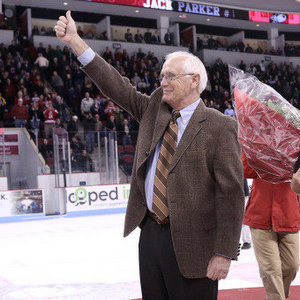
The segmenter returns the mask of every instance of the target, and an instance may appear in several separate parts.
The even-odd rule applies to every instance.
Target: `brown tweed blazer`
[[[220,254],[236,259],[243,215],[244,205],[243,180],[243,170],[240,155],[240,149],[237,139],[237,125],[235,120],[220,113],[214,109],[206,108],[202,100],[191,118],[174,155],[168,179],[168,196],[171,234],[177,260],[181,273],[188,278],[198,278],[205,277],[209,260],[215,254]],[[81,69],[91,78],[103,93],[131,114],[140,124],[132,175],[130,195],[125,220],[124,236],[128,235],[142,222],[147,210],[144,185],[147,159],[161,139],[171,117],[170,107],[162,101],[162,89],[158,88],[151,96],[144,95],[136,91],[127,78],[121,77],[117,71],[100,57],[97,54],[91,63]]]

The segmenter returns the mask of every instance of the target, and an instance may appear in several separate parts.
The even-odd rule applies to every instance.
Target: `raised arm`
[[[57,37],[62,41],[70,46],[77,56],[81,56],[90,51],[94,56],[90,62],[90,59],[82,69],[93,81],[102,92],[104,94],[131,114],[138,121],[140,121],[149,103],[149,96],[142,94],[135,89],[127,78],[123,77],[110,65],[106,61],[89,49],[89,47],[81,37],[77,33],[76,25],[71,16],[71,12],[67,11],[66,16],[60,16],[56,26],[55,27]]]
[[[82,38],[78,35],[76,26],[75,22],[71,16],[71,12],[67,10],[66,16],[60,16],[56,26],[55,27],[56,34],[59,39],[63,42],[69,45],[73,50],[77,56],[79,56],[85,52],[89,47]]]

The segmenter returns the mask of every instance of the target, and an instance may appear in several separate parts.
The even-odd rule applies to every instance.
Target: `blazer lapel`
[[[160,107],[158,111],[158,115],[156,119],[153,136],[151,145],[150,150],[150,154],[154,149],[163,135],[168,125],[172,115],[170,106],[164,102],[161,102]]]
[[[157,117],[155,120],[154,130],[153,133],[150,149],[147,146],[142,149],[140,159],[138,156],[137,163],[137,182],[142,192],[145,196],[144,184],[145,186],[146,163],[147,159],[149,158],[149,154],[154,150],[157,144],[163,135],[168,125],[172,115],[170,106],[162,101],[157,113]],[[147,144],[147,140],[143,143]]]
[[[169,172],[174,168],[190,144],[198,133],[202,128],[202,122],[205,121],[206,117],[206,107],[204,103],[203,103],[201,99],[199,104],[195,110],[186,128],[176,149],[176,151],[172,159],[172,162],[170,167]]]

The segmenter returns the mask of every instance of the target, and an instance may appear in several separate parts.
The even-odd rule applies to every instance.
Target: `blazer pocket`
[[[209,214],[209,213],[207,214],[202,214],[202,224],[205,231],[208,231],[216,227],[217,226],[216,222],[216,218],[214,214]]]

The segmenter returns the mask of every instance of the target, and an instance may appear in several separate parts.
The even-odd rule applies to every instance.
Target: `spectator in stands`
[[[42,112],[39,107],[37,101],[33,101],[30,108],[29,109],[29,116],[31,129],[40,129],[41,120],[43,119],[43,115]]]
[[[245,47],[245,52],[248,53],[253,53],[253,49],[248,43],[246,49]]]
[[[67,106],[62,97],[58,95],[57,97],[56,95],[56,101],[53,103],[53,107],[58,111],[58,118],[60,118],[62,123],[62,124],[66,124],[68,121],[68,113]]]
[[[80,109],[81,107],[81,115],[84,116],[84,115],[89,113],[92,105],[94,104],[94,100],[91,98],[89,93],[87,91],[85,94],[85,97],[82,99]]]
[[[84,144],[81,141],[77,135],[73,135],[71,138],[70,147],[72,149],[72,153],[76,161],[82,154],[83,150],[85,150]]]
[[[52,146],[49,144],[47,139],[43,139],[43,142],[41,146],[40,147],[40,151],[43,157],[46,159],[50,157],[53,157],[53,146]]]
[[[174,45],[174,36],[172,32],[171,33],[170,29],[168,29],[164,37],[164,40],[167,45]]]
[[[144,58],[145,54],[142,50],[143,49],[139,48],[137,54],[137,56],[138,60],[142,60]]]
[[[13,100],[16,94],[16,88],[14,84],[13,83],[10,78],[7,78],[5,84],[3,86],[2,91],[3,95],[6,99],[7,101],[7,105],[12,105],[14,104]]]
[[[133,42],[133,37],[132,33],[131,33],[129,28],[128,28],[124,36],[126,41],[129,42]]]
[[[128,124],[128,120],[126,119],[123,120],[122,137],[122,142],[123,146],[128,144],[131,145],[132,143],[132,141],[129,128]]]
[[[93,31],[89,30],[86,35],[86,38],[89,39],[95,39],[95,35],[94,35]]]
[[[17,95],[14,99],[14,104],[18,104],[19,99],[22,99],[23,103],[23,105],[27,107],[28,104],[27,101],[23,95],[22,89],[21,91],[20,89],[17,93]],[[22,88],[21,86],[20,88]]]
[[[288,81],[287,80],[284,84],[283,89],[283,97],[288,101],[290,101],[292,94],[292,89]]]
[[[197,39],[197,51],[204,49],[203,48],[203,43],[202,39],[198,36]]]
[[[0,92],[0,121],[1,123],[4,119],[4,113],[6,109],[6,101],[2,96]],[[0,127],[3,127],[3,123],[2,126]]]
[[[51,79],[51,83],[55,89],[58,94],[59,95],[63,96],[64,94],[64,83],[60,75],[58,75],[57,71],[53,71],[53,74]]]
[[[43,111],[44,119],[45,119],[44,123],[45,137],[47,138],[52,137],[52,129],[55,125],[56,121],[55,121],[58,115],[58,111],[54,108],[51,100],[49,100],[48,103],[48,107]]]
[[[86,114],[83,120],[84,134],[85,135],[86,147],[87,152],[91,154],[92,153],[94,152],[95,140],[95,133],[96,127],[95,129],[96,120],[92,115],[90,112]]]
[[[110,116],[106,123],[106,127],[112,131],[117,131],[117,129],[114,115],[110,115]]]
[[[262,61],[259,63],[260,70],[261,72],[265,72],[266,70],[264,63],[264,60],[260,60]]]
[[[40,35],[46,35],[46,29],[43,25],[40,30]]]
[[[257,69],[254,63],[251,63],[247,70],[247,72],[251,73],[251,74],[255,75],[255,74],[257,70]]]
[[[71,119],[68,123],[67,128],[67,130],[69,134],[70,138],[78,133],[78,119],[77,115],[73,115]]]
[[[217,110],[219,110],[219,106],[216,102],[215,100],[210,100],[208,104],[207,103],[207,107],[213,108]]]
[[[213,37],[212,35],[211,35],[208,40],[208,48],[211,49],[216,49],[216,41]]]
[[[115,51],[114,58],[115,62],[119,61],[120,62],[122,58],[122,51],[121,53],[120,49],[117,48]]]
[[[17,104],[14,105],[11,112],[14,120],[14,124],[16,128],[24,127],[26,126],[29,116],[27,108],[23,105],[23,99],[21,98],[19,98]]]
[[[108,39],[107,35],[107,31],[106,30],[102,32],[99,37],[100,40],[107,40]]]
[[[123,110],[122,110],[117,106],[116,105],[116,109],[114,113],[113,112],[114,120],[116,125],[116,129],[117,131],[121,131],[123,130],[123,126],[124,118]]]
[[[229,104],[228,104],[226,109],[224,113],[224,114],[229,116],[234,117],[236,116],[235,111],[233,110],[231,105]]]
[[[240,52],[244,52],[245,48],[245,46],[242,40],[239,40],[237,44],[237,46]]]
[[[64,127],[64,126],[60,118],[58,116],[55,121],[55,123],[54,128],[59,129],[65,128]]]
[[[49,64],[49,62],[47,58],[43,56],[42,52],[38,53],[38,57],[35,61],[35,65],[36,64],[38,65],[41,76],[41,77],[44,81],[46,78],[46,74]]]
[[[103,52],[102,56],[107,62],[109,59],[113,60],[113,56],[111,50],[110,52],[109,47],[106,47],[104,52]]]
[[[152,37],[152,43],[155,44],[160,44],[161,42],[160,35],[159,37],[158,32],[156,29],[155,32],[153,36]]]
[[[143,39],[143,36],[140,32],[138,28],[137,31],[134,37],[134,41],[137,43],[142,43]]]
[[[144,39],[145,43],[150,44],[152,43],[152,32],[151,34],[150,29],[146,29],[148,30],[144,33]]]
[[[244,71],[246,71],[246,65],[242,59],[239,65],[239,68]]]
[[[97,132],[101,132],[103,129],[103,125],[100,119],[99,113],[98,115],[97,113],[94,117],[96,121],[95,126],[95,131]]]
[[[113,115],[116,111],[117,109],[115,104],[114,106],[114,104],[110,99],[107,103],[106,108],[105,106],[104,114],[105,114],[107,119],[109,119],[111,115]]]
[[[104,111],[104,110],[103,106],[99,103],[99,99],[96,97],[95,99],[94,97],[94,102],[90,109],[90,113],[91,111],[93,118],[96,114],[101,115],[102,115]]]

